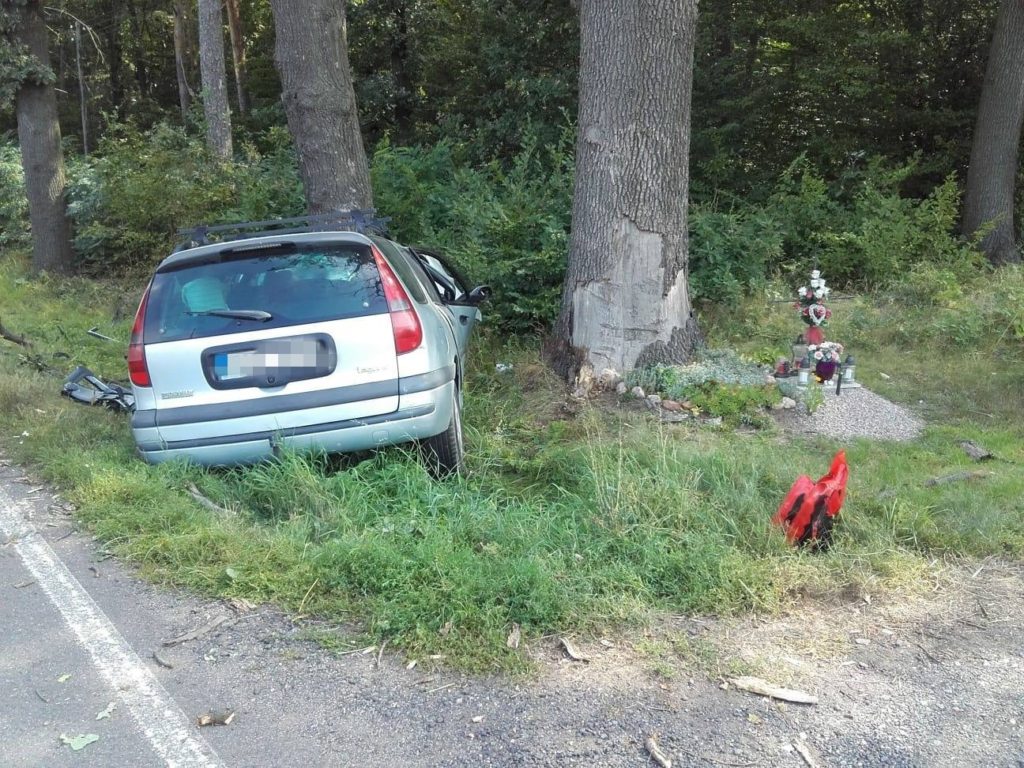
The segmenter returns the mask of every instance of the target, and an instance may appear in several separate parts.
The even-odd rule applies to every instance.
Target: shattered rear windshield
[[[386,313],[388,308],[376,263],[368,246],[357,244],[301,246],[287,253],[275,251],[263,256],[257,254],[227,254],[223,259],[156,274],[151,287],[144,325],[144,344],[156,343],[193,338],[199,338]],[[256,313],[260,320],[224,316],[233,313]]]

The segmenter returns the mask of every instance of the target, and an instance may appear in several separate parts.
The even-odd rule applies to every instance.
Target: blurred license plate
[[[262,344],[260,350],[244,350],[215,354],[213,362],[214,377],[219,381],[227,381],[276,374],[285,376],[317,368],[320,363],[320,348],[315,339],[295,339],[276,343],[270,342]]]

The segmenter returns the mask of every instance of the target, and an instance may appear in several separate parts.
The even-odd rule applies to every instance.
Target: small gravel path
[[[865,388],[846,389],[837,397],[833,386],[824,388],[824,402],[812,415],[789,419],[787,426],[791,429],[839,438],[855,438],[860,437],[878,440],[907,441],[917,438],[924,429],[924,422],[905,407],[896,404]]]

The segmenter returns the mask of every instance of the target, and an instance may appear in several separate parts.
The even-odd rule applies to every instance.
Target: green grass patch
[[[11,344],[0,346],[0,445],[60,487],[104,545],[156,580],[190,587],[206,594],[274,602],[290,612],[318,615],[353,628],[351,641],[328,633],[339,652],[367,639],[413,654],[440,653],[462,669],[525,669],[524,657],[504,645],[512,623],[520,624],[527,638],[562,631],[585,632],[646,621],[659,612],[727,613],[780,610],[805,595],[835,597],[854,587],[917,589],[944,556],[1020,556],[1024,551],[1024,451],[1020,420],[1005,418],[1021,402],[1005,371],[996,376],[960,376],[961,368],[930,350],[920,355],[928,380],[909,384],[892,365],[901,358],[888,341],[858,354],[863,378],[874,384],[881,364],[892,372],[888,395],[953,407],[916,442],[883,446],[863,440],[847,444],[852,481],[833,549],[821,556],[792,550],[768,521],[797,474],[823,472],[838,444],[824,439],[789,439],[770,429],[752,435],[657,423],[644,414],[593,409],[570,419],[559,408],[565,392],[540,363],[534,342],[481,343],[468,376],[466,419],[470,469],[464,478],[435,483],[408,450],[389,449],[360,462],[296,455],[245,469],[211,471],[182,465],[148,466],[135,459],[126,418],[59,398],[60,376],[39,371]],[[95,284],[73,281],[30,282],[10,258],[0,268],[4,323],[36,341],[36,354],[69,368],[79,360],[114,378],[123,378],[123,347],[89,339],[83,331],[97,324],[126,339],[126,320],[111,321],[119,300]],[[999,454],[990,480],[925,488],[923,480],[970,465],[956,440],[970,438]],[[218,516],[195,503],[186,491],[190,484],[235,514]],[[513,364],[511,373],[494,372],[498,361]],[[764,345],[766,340],[748,334],[744,343]],[[717,327],[718,338],[729,341],[729,328]]]

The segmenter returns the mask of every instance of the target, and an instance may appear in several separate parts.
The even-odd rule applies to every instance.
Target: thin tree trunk
[[[180,109],[183,121],[187,120],[194,95],[194,91],[190,83],[191,76],[194,71],[194,61],[195,53],[194,40],[192,32],[193,27],[192,4],[189,0],[174,0],[174,25],[173,30],[176,70]]]
[[[75,52],[77,77],[79,89],[80,105],[80,113],[82,133],[83,154],[87,156],[89,152],[88,115],[86,99],[86,88],[84,80],[81,59],[81,25],[77,20],[75,23]]]
[[[225,160],[232,158],[231,120],[227,97],[226,76],[221,0],[199,0],[199,41],[204,110],[207,126],[207,143],[211,152]]]
[[[981,241],[981,248],[994,265],[1021,261],[1021,255],[1017,247],[1014,221],[1015,183],[1018,170],[1018,153],[1024,121],[1024,0],[1002,0],[990,49],[973,142],[967,181],[964,216],[964,233],[970,235],[987,226],[992,228]]]
[[[64,168],[56,98],[52,83],[43,84],[31,78],[23,81],[17,95],[17,123],[32,230],[33,251],[32,264],[33,271],[65,272],[70,269],[73,257],[70,240],[70,228],[66,213]],[[16,32],[17,39],[45,66],[49,66],[47,29],[39,1],[31,0],[19,8],[20,23]]]
[[[556,330],[561,345],[554,350],[556,365],[568,376],[589,365],[597,374],[607,367],[620,372],[660,362],[680,362],[689,358],[702,339],[691,311],[687,281],[687,223],[690,110],[697,0],[582,0],[579,133],[571,244],[561,314]]]
[[[368,163],[363,146],[348,58],[343,0],[271,0],[276,36],[275,59],[282,83],[282,97],[290,130],[296,145],[308,208],[313,213],[342,209],[361,208],[373,205]]]
[[[244,32],[238,0],[226,0],[225,5],[227,14],[232,52],[238,110],[241,115],[246,115],[248,111],[248,103],[246,87],[248,77],[247,72]]]

